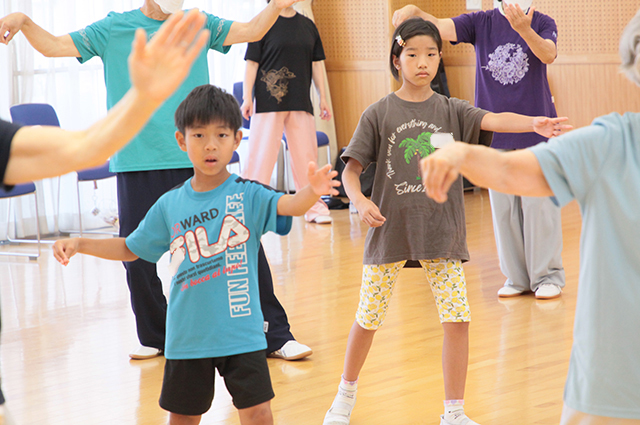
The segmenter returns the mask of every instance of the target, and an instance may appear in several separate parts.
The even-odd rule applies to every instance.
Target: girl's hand
[[[366,198],[355,204],[354,205],[358,212],[360,218],[363,222],[371,227],[379,227],[383,225],[386,219],[381,213],[377,205],[370,200]]]
[[[79,238],[73,238],[71,239],[66,239],[58,240],[54,243],[53,248],[53,252],[54,256],[58,262],[65,266],[68,265],[70,258],[78,252]]]
[[[332,171],[330,163],[317,170],[315,162],[309,162],[308,167],[308,177],[309,183],[315,194],[319,196],[324,195],[329,195],[336,196],[340,193],[335,188],[342,184],[337,180],[333,180],[338,174],[337,170]]]
[[[329,121],[331,119],[332,115],[329,109],[328,105],[326,101],[321,99],[320,102],[320,118],[323,120]]]
[[[569,119],[566,117],[551,118],[545,117],[535,117],[533,120],[533,128],[535,132],[545,137],[549,138],[553,137],[558,136],[564,131],[569,130],[574,126],[559,124]]]
[[[241,110],[242,115],[247,121],[252,116],[253,112],[253,103],[252,99],[248,99],[250,100],[243,100],[243,102],[240,108]]]

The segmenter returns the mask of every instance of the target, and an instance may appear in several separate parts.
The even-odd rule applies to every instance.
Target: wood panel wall
[[[338,144],[339,148],[346,146],[349,142],[363,111],[370,105],[390,92],[389,75],[387,61],[389,37],[386,31],[391,26],[389,16],[390,10],[387,0],[316,0],[313,4],[314,15],[323,43],[327,59],[326,64],[328,79],[332,94]]]
[[[596,117],[612,112],[640,111],[640,91],[619,72],[618,44],[621,31],[640,6],[636,0],[621,0],[613,3],[591,0],[534,0],[535,9],[554,18],[558,26],[558,58],[548,69],[549,81],[559,115],[567,115],[575,127],[587,125]],[[410,1],[390,0],[315,0],[313,5],[318,27],[327,53],[327,68],[332,92],[339,146],[347,146],[362,112],[366,107],[391,91],[394,87],[388,69],[388,47],[393,29],[390,22],[391,12],[411,2],[437,17],[453,17],[466,12],[464,0],[414,0]],[[464,43],[456,46],[445,43],[443,53],[451,95],[473,102],[475,86],[475,63],[473,46]],[[493,8],[493,0],[482,0],[484,10]]]

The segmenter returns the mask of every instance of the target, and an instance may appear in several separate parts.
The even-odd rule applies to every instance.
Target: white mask
[[[504,3],[515,6],[516,5],[520,5],[521,9],[525,12],[525,14],[529,12],[529,8],[531,7],[532,3],[533,0],[504,0],[497,2],[498,4],[498,8],[503,15],[505,14],[503,8]],[[494,5],[497,1],[495,0],[494,0]]]
[[[182,9],[183,4],[185,0],[155,0],[156,4],[160,7],[163,12],[167,14],[172,14]]]

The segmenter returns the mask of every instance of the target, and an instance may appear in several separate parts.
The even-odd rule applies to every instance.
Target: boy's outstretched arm
[[[447,200],[449,189],[460,173],[477,186],[489,188],[501,192],[524,196],[554,196],[547,182],[537,159],[530,150],[525,149],[508,152],[502,152],[488,147],[457,142],[437,150],[432,154],[420,161],[421,172],[427,195],[436,201],[441,203]]]
[[[53,254],[57,261],[66,266],[69,262],[70,258],[77,253],[80,253],[110,260],[123,261],[134,261],[139,258],[130,251],[125,242],[125,238],[119,238],[103,239],[76,238],[57,240],[53,246]]]
[[[337,176],[337,171],[332,171],[330,163],[319,169],[314,162],[310,162],[308,166],[308,179],[310,183],[299,191],[294,195],[284,195],[278,200],[277,209],[278,215],[299,216],[305,214],[317,201],[321,195],[338,195],[338,191],[334,188],[340,185],[339,181],[332,179]]]
[[[248,22],[244,23],[240,22],[233,22],[225,39],[224,46],[247,42],[253,42],[261,40],[268,31],[273,25],[277,19],[281,11],[286,8],[301,0],[271,0],[265,9]]]
[[[546,117],[537,117],[527,116],[509,112],[499,113],[493,113],[489,112],[483,118],[481,122],[481,130],[505,133],[516,133],[535,132],[545,137],[550,138],[560,135],[562,132],[574,128],[570,125],[560,124],[569,119],[566,117],[550,118]]]
[[[387,219],[381,214],[377,205],[363,195],[361,187],[360,176],[363,171],[363,167],[361,163],[353,158],[349,158],[343,172],[342,178],[347,195],[358,211],[359,216],[362,221],[371,227],[381,227]]]

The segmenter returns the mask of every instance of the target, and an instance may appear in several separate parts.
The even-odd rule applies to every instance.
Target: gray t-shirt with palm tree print
[[[371,163],[377,163],[371,200],[378,206],[386,221],[381,227],[369,229],[365,243],[364,264],[383,264],[401,261],[443,258],[469,260],[467,245],[462,178],[458,179],[451,187],[447,201],[440,205],[426,196],[419,172],[419,160],[435,150],[430,141],[432,133],[451,133],[456,141],[490,145],[493,133],[480,130],[482,118],[488,111],[473,107],[467,101],[443,96],[435,93],[424,102],[407,102],[392,93],[369,107],[363,114],[349,145],[341,157],[346,162],[351,158],[360,162],[365,169]]]

